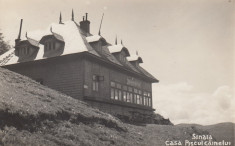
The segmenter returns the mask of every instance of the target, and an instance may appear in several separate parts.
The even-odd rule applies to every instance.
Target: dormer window
[[[49,42],[45,42],[44,47],[45,51],[47,51],[59,49],[59,47],[56,47],[56,42],[52,41],[54,42],[51,41]],[[58,45],[57,44],[57,46],[58,46]]]
[[[110,46],[108,47],[110,52],[111,53],[115,56],[117,60],[121,61],[120,62],[125,64],[127,61],[126,62],[126,57],[130,56],[128,49],[121,44],[116,45]]]
[[[133,55],[127,58],[127,60],[133,65],[137,67],[138,67],[140,63],[144,63],[143,62],[142,58],[137,55]]]
[[[38,49],[39,49],[39,43],[37,41],[27,37],[27,40],[20,41],[15,48],[16,48],[15,52],[16,56],[20,56],[18,57],[24,56],[28,56],[30,55]]]
[[[28,55],[29,53],[30,46],[26,46],[23,48],[21,48],[23,53],[21,54],[24,55]]]
[[[41,40],[40,39],[40,43],[44,45],[44,56],[46,57],[53,56],[53,53],[55,56],[56,52],[60,51],[58,52],[63,52],[64,46],[65,44],[62,36],[53,32],[51,33],[53,34],[49,35],[43,36]],[[56,50],[58,51],[53,51]]]
[[[55,50],[55,42],[46,42],[44,45],[44,47],[46,51],[49,50]]]

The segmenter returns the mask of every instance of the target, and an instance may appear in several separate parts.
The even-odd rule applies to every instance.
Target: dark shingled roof
[[[108,45],[102,46],[102,51],[97,52],[101,58],[102,57],[104,59],[116,64],[123,66],[123,68],[128,69],[126,70],[130,70],[143,75],[156,81],[158,81],[157,79],[141,67],[139,66],[135,66],[130,63],[131,61],[122,62],[117,59],[114,54],[119,52],[112,53],[110,52],[110,48],[111,44],[106,44]],[[138,57],[137,59],[140,63],[143,62],[141,57]],[[94,48],[93,48],[89,45],[89,47],[90,47],[94,50],[96,49]],[[126,47],[123,46],[121,49],[119,48],[121,50]],[[89,44],[86,40],[83,41],[87,42]],[[130,52],[127,49],[128,53]]]
[[[140,66],[135,66],[141,73],[150,78],[152,78],[152,79],[157,81],[158,83],[158,80],[152,75]]]

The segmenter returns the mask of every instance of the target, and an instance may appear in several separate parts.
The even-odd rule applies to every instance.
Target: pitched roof
[[[66,21],[68,22],[64,22],[64,24],[56,24],[54,23],[49,26],[53,26],[53,34],[55,37],[61,40],[63,39],[66,43],[65,44],[63,53],[59,56],[61,56],[69,54],[78,53],[86,51],[89,51],[88,48],[85,43],[76,24],[72,21]],[[43,36],[50,35],[52,34],[50,31],[50,27],[49,27],[44,31],[40,31],[32,32],[28,33],[28,38],[24,38],[23,41],[26,40],[28,40],[30,44],[34,45],[39,47],[39,50],[34,60],[37,60],[46,59],[46,57],[43,57],[44,51],[44,47],[43,45],[38,43],[39,41]],[[19,61],[19,57],[17,56],[13,53],[11,59],[3,62],[5,63],[0,65],[7,65],[21,63],[17,61]],[[8,53],[12,50],[9,51],[5,53]],[[97,55],[99,54],[93,53]]]
[[[57,24],[53,23],[44,31],[31,32],[25,40],[26,40],[31,44],[35,46],[39,47],[37,54],[35,54],[35,56],[31,58],[21,59],[17,56],[15,54],[13,49],[10,50],[1,56],[0,57],[0,66],[15,64],[22,62],[29,61],[47,59],[44,55],[44,45],[40,44],[39,41],[40,40],[44,37],[50,35],[52,35],[57,39],[65,42],[64,50],[62,54],[58,55],[59,56],[60,56],[77,53],[85,52],[89,52],[89,53],[108,61],[123,67],[124,68],[143,75],[155,80],[156,80],[153,76],[143,69],[141,68],[137,68],[127,61],[124,63],[119,61],[113,54],[120,52],[124,50],[128,57],[130,55],[128,49],[121,44],[115,45],[108,44],[102,36],[89,34],[83,32],[83,31],[78,24],[74,21],[68,21],[61,24]],[[89,44],[100,40],[104,40],[105,42],[106,43],[102,45],[102,50],[98,52]],[[53,33],[51,30],[50,32],[50,27],[53,27]]]
[[[138,59],[139,63],[143,63],[143,61],[141,57],[137,55],[132,55],[129,57],[127,57],[127,60],[131,62],[133,61],[137,61]]]
[[[127,48],[125,47],[121,44],[116,44],[118,45],[113,45],[108,47],[108,49],[109,49],[111,53],[117,53],[122,51],[123,50],[126,52],[127,56],[130,56],[130,54]]]
[[[152,79],[157,81],[158,82],[159,82],[156,78],[144,69],[140,66],[135,66],[141,73],[150,78],[152,78]]]
[[[88,43],[99,41],[102,37],[99,35],[92,35],[94,36],[90,36],[86,37],[87,42],[90,42]]]
[[[64,40],[62,36],[54,32],[51,32],[51,34],[43,36],[39,42],[39,43],[44,44],[45,40],[46,40],[51,37],[53,37],[59,41],[64,42]]]
[[[27,37],[28,42],[32,45],[36,47],[39,47],[39,42],[31,38]]]
[[[58,40],[64,42],[64,40],[62,36],[54,32],[52,32],[53,36]]]

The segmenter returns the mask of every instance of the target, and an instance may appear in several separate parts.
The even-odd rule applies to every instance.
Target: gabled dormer
[[[132,64],[132,65],[137,67],[137,65],[138,67],[140,63],[144,63],[143,62],[142,58],[137,55],[132,55],[126,59]]]
[[[122,63],[126,64],[125,63],[127,62],[126,57],[130,56],[130,54],[127,48],[125,47],[121,44],[117,44],[115,45],[109,46],[108,48],[111,54],[112,53],[114,55],[116,59]]]
[[[58,52],[61,52],[62,53],[64,49],[65,44],[64,40],[62,36],[52,31],[52,27],[51,29],[51,34],[44,36],[43,36],[39,42],[39,43],[44,45],[44,57],[48,57],[52,55],[51,54]]]
[[[102,46],[108,45],[107,44],[106,40],[101,36],[99,35],[92,35],[94,36],[90,36],[86,37],[87,42],[93,47],[91,48],[93,48],[98,52],[102,53]]]
[[[28,57],[35,53],[37,53],[37,52],[39,48],[39,42],[33,39],[28,37],[26,31],[26,36],[25,34],[26,39],[25,40],[21,40],[21,31],[22,27],[23,19],[21,19],[20,28],[18,37],[15,41],[15,55],[19,57],[19,60],[23,60]]]
[[[39,47],[39,42],[31,38],[27,37],[27,33],[26,36],[26,40],[19,41],[16,45],[15,48],[15,55],[21,58],[24,57],[30,56],[38,51]]]

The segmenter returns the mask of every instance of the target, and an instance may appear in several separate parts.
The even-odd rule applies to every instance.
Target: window
[[[137,96],[137,102],[135,103],[140,104],[140,99],[139,95],[135,95]]]
[[[22,49],[24,49],[24,54],[28,53],[27,52],[27,47],[26,46]]]
[[[152,103],[151,99],[152,101],[151,97],[151,93],[149,92],[144,92],[144,98],[143,96],[144,100],[144,105],[146,106],[150,106],[151,108],[152,104],[151,101]]]
[[[127,92],[125,91],[123,91],[123,101],[126,102],[127,98]]]
[[[115,95],[114,90],[115,89],[111,88],[111,99],[112,99],[116,98],[114,97]]]
[[[45,43],[44,48],[45,48],[45,52],[48,48],[48,43]]]
[[[150,92],[146,92],[130,86],[124,85],[122,85],[119,83],[111,81],[110,84],[111,90],[110,88],[111,95],[111,99],[116,100],[124,101],[125,102],[132,103],[140,105],[149,106],[151,107],[152,103],[151,94]]]
[[[49,44],[49,50],[51,50],[51,42],[47,43]]]
[[[27,49],[26,53],[27,51],[27,54],[29,54],[30,48],[28,45]]]
[[[133,99],[133,103],[137,103],[137,98],[136,94],[134,94]]]
[[[121,102],[122,98],[122,88],[121,84],[113,82],[110,83],[111,87],[111,99],[118,100],[120,100]]]
[[[130,94],[131,93],[127,92],[127,98],[126,102],[130,102]]]
[[[93,75],[93,79],[92,86],[93,91],[98,91],[99,89],[99,84],[98,79],[96,75]]]
[[[53,50],[55,50],[55,42],[53,42],[52,45]]]

